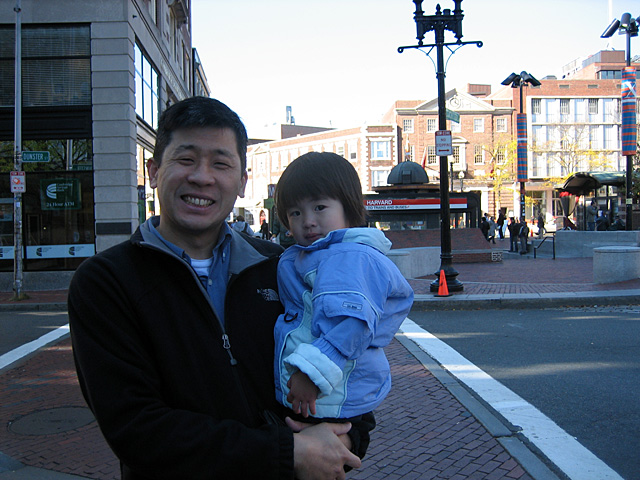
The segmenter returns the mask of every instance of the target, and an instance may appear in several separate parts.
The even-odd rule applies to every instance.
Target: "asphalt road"
[[[66,312],[0,312],[0,355],[4,354],[22,345],[38,338],[68,323],[68,317]]]
[[[487,373],[540,410],[627,480],[640,479],[640,346],[640,306],[525,310],[412,312],[410,319],[446,343]]]

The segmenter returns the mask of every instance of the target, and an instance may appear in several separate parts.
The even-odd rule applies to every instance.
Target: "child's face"
[[[349,227],[342,203],[337,200],[328,198],[314,199],[308,198],[291,207],[286,212],[290,227],[290,231],[297,243],[303,246],[309,246],[315,241],[326,236],[331,231]]]

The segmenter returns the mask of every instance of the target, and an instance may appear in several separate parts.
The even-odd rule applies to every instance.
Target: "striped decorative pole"
[[[637,148],[636,100],[636,69],[632,66],[626,66],[622,71],[621,105],[622,109],[622,126],[621,131],[622,155],[627,156],[626,189],[626,230],[632,230],[632,214],[633,210],[632,203],[633,156],[636,154]]]

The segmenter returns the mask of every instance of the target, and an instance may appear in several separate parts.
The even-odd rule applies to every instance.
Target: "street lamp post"
[[[511,73],[501,84],[504,85],[511,85],[512,88],[519,88],[519,113],[517,116],[517,139],[518,143],[517,150],[517,178],[520,183],[520,216],[522,222],[526,219],[525,205],[525,184],[528,178],[527,157],[527,134],[526,113],[524,112],[523,87],[528,84],[535,86],[541,86],[540,82],[527,72],[523,71],[519,74]]]
[[[632,190],[633,182],[633,157],[636,153],[637,147],[636,104],[635,96],[636,84],[636,74],[635,67],[631,67],[630,38],[638,35],[640,23],[640,16],[634,19],[630,13],[624,13],[620,20],[614,19],[601,36],[601,38],[610,38],[617,30],[620,35],[626,34],[626,67],[622,73],[622,155],[626,156],[626,230],[632,230],[633,200]]]
[[[449,46],[460,47],[467,44],[475,44],[479,47],[483,46],[481,41],[462,42],[462,21],[464,16],[461,7],[462,0],[453,0],[455,7],[452,14],[450,9],[441,10],[439,3],[436,7],[435,15],[425,16],[422,7],[423,0],[412,0],[416,6],[414,17],[417,28],[417,35],[418,45],[399,47],[397,52],[401,53],[406,49],[420,49],[424,47],[431,47],[427,53],[428,56],[435,46],[437,55],[436,68],[436,73],[438,84],[438,108],[439,130],[446,131],[445,82],[444,46],[448,48],[451,54],[456,53]],[[458,272],[453,268],[452,262],[450,226],[450,201],[448,175],[448,159],[446,155],[439,158],[440,172],[440,203],[441,251],[441,265],[436,274],[436,280],[430,284],[430,291],[435,292],[439,291],[439,272],[444,270],[448,291],[458,292],[463,290],[463,285],[457,278]],[[430,31],[435,31],[435,44],[423,44],[425,34]],[[453,32],[457,41],[453,43],[445,43],[445,34],[447,30]]]

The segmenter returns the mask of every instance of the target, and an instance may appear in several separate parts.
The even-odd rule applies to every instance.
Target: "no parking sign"
[[[26,190],[26,177],[24,171],[10,171],[10,188],[12,193],[24,193]]]

